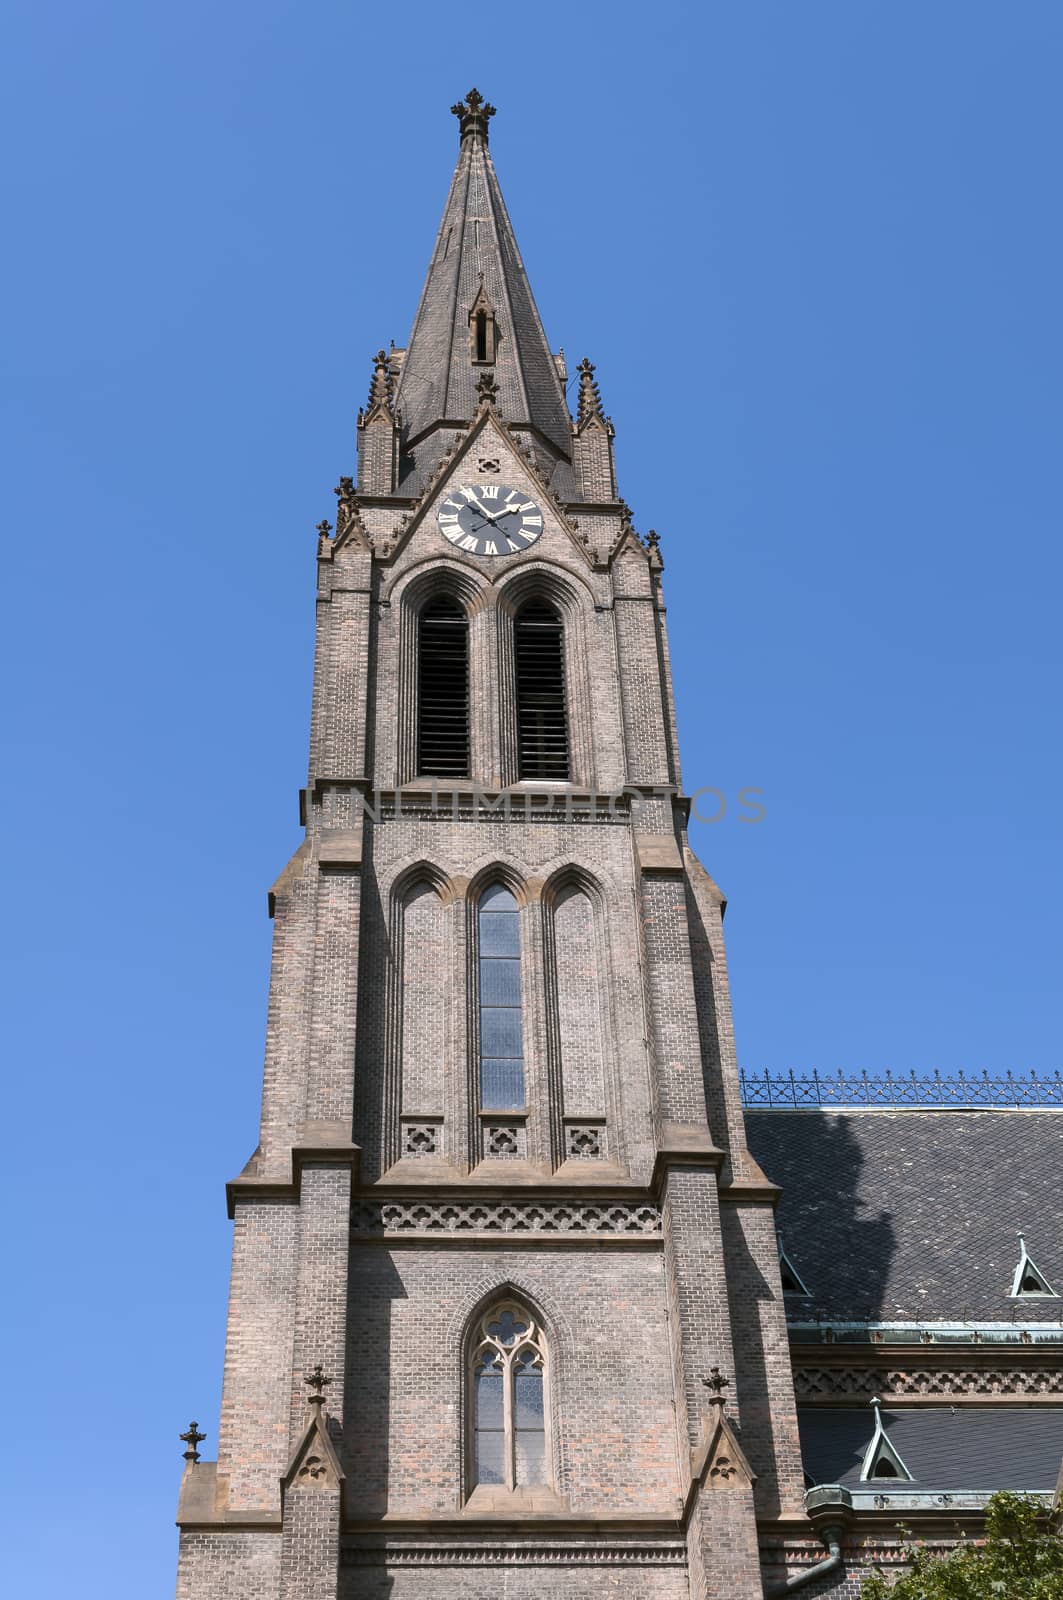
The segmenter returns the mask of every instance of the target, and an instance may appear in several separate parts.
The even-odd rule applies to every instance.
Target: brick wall
[[[326,1594],[394,1596],[625,1592],[651,1597],[752,1595],[759,1580],[748,1492],[704,1511],[689,1566],[675,1554],[566,1553],[565,1518],[654,1517],[681,1542],[680,1511],[707,1398],[701,1379],[717,1364],[732,1378],[730,1414],[760,1480],[756,1494],[767,1513],[800,1507],[800,1474],[770,1206],[721,1193],[707,1118],[729,1159],[724,1178],[756,1176],[745,1161],[718,894],[689,857],[670,790],[678,770],[662,605],[655,567],[608,508],[589,514],[581,531],[547,511],[545,533],[528,557],[490,567],[443,546],[430,506],[383,561],[355,540],[323,552],[305,841],[278,882],[260,1146],[236,1192],[233,1280],[218,1468],[227,1511],[277,1511],[279,1481],[305,1420],[305,1372],[320,1359],[333,1379],[328,1405],[341,1414],[348,1515],[460,1520],[402,1559],[351,1545],[337,1581],[338,1499],[303,1486],[288,1491],[282,1573],[276,1535],[187,1534],[180,1600],[236,1595],[252,1569],[257,1600],[322,1600]],[[488,814],[366,794],[413,778],[417,610],[441,582],[469,612],[473,780],[489,788],[515,775],[512,615],[528,597],[545,594],[563,614],[572,778],[606,793],[641,783],[636,799],[567,818],[561,809]],[[519,1519],[508,1558],[468,1550],[492,1523],[469,1505],[465,1332],[476,1309],[510,1288],[527,1298],[547,1329],[552,1501],[539,1508],[535,1528],[556,1517],[554,1548],[537,1556]],[[513,888],[519,908],[527,1113],[515,1161],[483,1160],[475,1040],[476,897],[497,876]],[[350,1201],[472,1205],[479,1191],[491,1207],[513,1197],[536,1204],[662,1206],[663,1229],[647,1239],[500,1237],[349,1240]],[[492,435],[501,478],[545,502],[523,455]],[[567,1126],[582,1119],[605,1130],[598,1155],[568,1160]],[[403,1149],[403,1119],[426,1119],[440,1140],[425,1162]],[[396,539],[396,509],[363,507],[369,537]],[[686,1156],[655,1164],[666,1124],[694,1137]],[[352,1132],[361,1150],[337,1165],[320,1147],[344,1144]],[[609,462],[586,459],[597,493]],[[384,470],[367,439],[363,470]]]
[[[681,1489],[676,1456],[676,1430],[663,1266],[659,1248],[476,1248],[413,1246],[390,1249],[382,1245],[355,1246],[351,1266],[352,1315],[348,1329],[347,1406],[344,1422],[344,1462],[353,1514],[454,1515],[471,1490],[463,1448],[466,1430],[465,1341],[474,1312],[513,1286],[541,1315],[549,1350],[548,1389],[555,1488],[573,1513],[632,1511],[674,1516]]]

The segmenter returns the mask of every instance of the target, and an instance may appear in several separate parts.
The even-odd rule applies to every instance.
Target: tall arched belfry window
[[[518,768],[520,778],[567,779],[569,774],[568,733],[565,698],[564,632],[561,617],[552,605],[542,600],[531,600],[520,609],[514,622],[514,648],[516,673]]]
[[[523,1036],[522,1027],[519,912],[514,895],[502,884],[494,884],[484,890],[478,907],[480,1105],[483,1110],[516,1109],[524,1106]]]
[[[458,603],[447,595],[430,601],[420,613],[418,629],[418,692],[417,771],[420,776],[469,777],[468,620]]]
[[[475,1485],[493,1485],[511,1489],[548,1483],[545,1387],[546,1347],[542,1332],[533,1316],[519,1303],[507,1301],[499,1303],[480,1319],[474,1335],[471,1365],[472,1409],[472,1475]]]

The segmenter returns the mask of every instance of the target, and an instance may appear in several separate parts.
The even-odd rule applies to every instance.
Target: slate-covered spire
[[[571,426],[558,369],[546,339],[488,149],[488,120],[493,110],[474,89],[453,110],[460,120],[460,153],[393,402],[402,418],[405,448],[416,448],[417,441],[442,423],[470,422],[478,410],[477,380],[489,367],[498,385],[498,411],[507,424],[531,427],[567,460],[571,455]]]

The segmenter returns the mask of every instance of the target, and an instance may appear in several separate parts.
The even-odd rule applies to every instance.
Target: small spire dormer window
[[[875,1423],[873,1435],[863,1455],[860,1477],[862,1482],[886,1479],[913,1481],[913,1475],[890,1440],[884,1427],[881,1414],[881,1400],[874,1396],[870,1403],[874,1411]]]
[[[481,279],[480,287],[470,312],[470,355],[474,365],[493,365],[496,359],[497,331],[494,309],[487,295]]]
[[[784,1294],[805,1297],[810,1297],[808,1289],[786,1251],[781,1233],[778,1237],[778,1253],[781,1283]]]
[[[1027,1249],[1024,1236],[1019,1234],[1020,1255],[1013,1277],[1011,1292],[1011,1298],[1039,1297],[1058,1298],[1057,1294],[1030,1256]]]

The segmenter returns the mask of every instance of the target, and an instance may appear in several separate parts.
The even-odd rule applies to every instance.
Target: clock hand
[[[493,522],[494,519],[484,506],[480,504],[479,499],[473,498],[467,502],[474,510],[483,516],[489,521]]]

